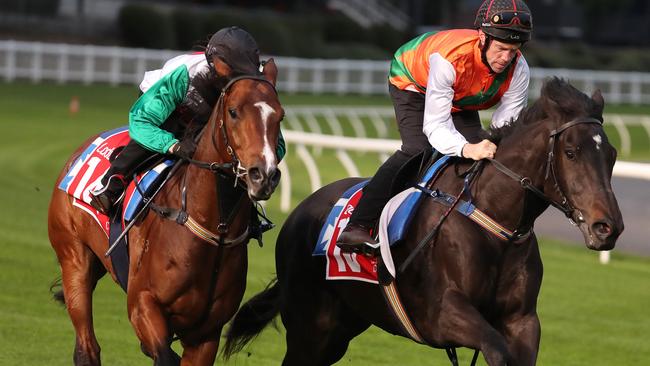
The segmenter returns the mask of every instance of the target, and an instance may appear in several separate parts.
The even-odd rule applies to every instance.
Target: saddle
[[[369,180],[365,180],[358,183],[346,190],[331,210],[320,232],[318,241],[312,254],[314,256],[325,256],[328,262],[326,272],[326,279],[351,279],[374,283],[378,283],[377,276],[378,263],[377,258],[349,253],[342,253],[335,244],[339,234],[346,226],[350,216],[363,193],[363,189]],[[415,183],[426,184],[449,162],[450,157],[442,157],[438,154],[434,155],[432,151],[428,151],[411,158],[400,170],[393,181],[392,192],[401,192],[391,200],[393,206],[396,199],[400,201],[400,208],[395,212],[391,214],[389,229],[391,246],[399,242],[407,230],[421,200],[424,196],[422,191],[411,188]]]

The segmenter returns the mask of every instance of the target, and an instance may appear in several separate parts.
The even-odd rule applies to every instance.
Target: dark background
[[[185,50],[204,40],[213,32],[224,26],[239,25],[254,34],[264,54],[317,58],[388,59],[403,42],[424,31],[472,26],[476,10],[482,0],[428,0],[382,1],[391,4],[408,16],[408,26],[403,29],[396,29],[388,23],[379,23],[364,28],[334,8],[328,0],[285,0],[271,1],[249,0],[160,0],[139,1],[119,0],[14,0],[0,2],[0,39],[89,44]],[[642,0],[529,0],[528,4],[533,13],[535,29],[533,40],[525,46],[526,58],[531,66],[564,68],[636,71],[650,71],[650,2]]]

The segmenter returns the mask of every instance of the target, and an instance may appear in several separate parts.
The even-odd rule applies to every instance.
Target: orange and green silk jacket
[[[512,62],[503,72],[495,74],[482,62],[478,31],[467,29],[456,29],[446,31],[426,33],[408,42],[397,50],[391,64],[389,82],[399,89],[424,94],[425,104],[423,131],[432,146],[443,154],[460,156],[463,146],[468,142],[455,128],[450,113],[464,110],[483,110],[499,104],[492,117],[492,125],[498,127],[515,119],[527,103],[530,71],[524,58],[519,51]]]

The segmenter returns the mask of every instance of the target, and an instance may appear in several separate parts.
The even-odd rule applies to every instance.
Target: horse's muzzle
[[[275,166],[267,171],[260,167],[256,166],[248,169],[247,179],[248,187],[248,193],[251,199],[257,201],[264,200],[268,200],[279,183],[281,175],[280,171]]]
[[[624,227],[623,220],[614,220],[607,218],[601,218],[588,223],[583,223],[579,225],[584,237],[587,248],[595,250],[610,250],[614,248],[616,241],[622,232]]]

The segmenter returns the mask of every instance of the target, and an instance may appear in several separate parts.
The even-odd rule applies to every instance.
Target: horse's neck
[[[494,219],[502,225],[512,230],[522,223],[522,215],[526,215],[523,221],[531,224],[544,210],[548,205],[526,191],[519,182],[500,171],[492,164],[487,164],[483,172],[479,177],[474,190],[479,208],[492,212]],[[529,178],[533,185],[544,191],[546,158],[548,143],[548,128],[541,124],[537,124],[520,130],[503,138],[499,145],[498,152],[495,159],[514,172],[523,177]]]
[[[187,190],[187,199],[188,213],[193,216],[198,218],[206,228],[216,230],[217,225],[227,218],[222,216],[229,216],[231,207],[222,207],[223,193],[223,188],[231,188],[224,186],[232,184],[228,182],[220,182],[215,172],[209,169],[202,168],[195,165],[190,165],[185,172],[185,176],[183,180]],[[194,160],[219,164],[223,164],[227,162],[224,156],[229,156],[225,152],[225,148],[222,148],[223,142],[218,136],[213,136],[216,131],[212,128],[217,126],[207,126],[207,128],[198,142],[196,152],[193,157]],[[249,211],[242,206],[242,214],[247,215]]]

